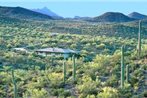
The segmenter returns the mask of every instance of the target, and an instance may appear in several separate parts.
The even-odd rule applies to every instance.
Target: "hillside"
[[[81,20],[85,17],[74,17],[77,19],[53,20],[48,16],[38,13],[22,8],[18,7],[14,8],[10,7],[1,7],[0,10],[2,14],[0,14],[0,98],[147,98],[147,87],[146,83],[147,75],[147,33],[147,20],[142,20],[141,31],[141,43],[138,42],[138,20],[129,22],[123,22],[130,19],[132,19],[120,13],[109,13],[112,15],[104,15],[107,22],[109,19],[109,23],[103,21],[99,22],[90,22]],[[141,47],[140,51],[135,47],[140,45]],[[72,52],[68,53],[69,48]],[[39,52],[40,49],[45,50]],[[49,53],[50,48],[52,50]],[[43,53],[47,51],[47,54]],[[78,53],[74,52],[73,51],[77,51]],[[57,51],[53,53],[56,49]],[[120,18],[117,17],[120,15]],[[115,14],[114,16],[111,14]],[[120,21],[116,19],[120,19]]]
[[[17,89],[17,96],[21,98],[48,98],[48,96],[52,98],[62,97],[84,98],[105,98],[103,97],[106,93],[108,98],[141,98],[145,97],[145,93],[146,86],[144,85],[146,76],[146,63],[147,43],[147,39],[142,39],[142,55],[140,60],[136,59],[137,58],[136,49],[137,42],[137,38],[133,39],[130,38],[112,37],[88,35],[68,34],[64,33],[51,36],[52,33],[48,30],[43,28],[46,24],[40,21],[33,24],[26,22],[19,22],[19,24],[15,22],[9,26],[5,23],[0,26],[0,35],[2,35],[0,43],[0,70],[4,70],[0,72],[0,98],[6,98],[8,95],[10,98],[14,96],[13,87],[14,89],[10,67],[14,67],[14,76],[16,81]],[[54,66],[52,66],[52,56],[42,56],[37,54],[32,51],[43,48],[45,47],[59,47],[73,49],[73,50],[80,49],[83,57],[76,59],[76,81],[73,81],[73,62],[70,57],[68,60],[65,61],[67,71],[65,84],[63,81],[63,65],[62,67],[64,61],[60,55],[55,55],[54,60]],[[125,44],[125,65],[130,65],[130,78],[128,83],[125,83],[124,89],[120,89],[120,80],[121,66],[120,62],[121,56],[121,52],[120,47]],[[27,47],[28,53],[24,53],[20,51],[14,51],[12,50],[17,47]],[[21,26],[24,25],[24,27]],[[51,26],[46,27],[52,27]],[[92,60],[93,61],[87,61]]]
[[[91,21],[98,22],[127,22],[135,20],[136,19],[130,18],[127,16],[121,13],[117,12],[107,12],[97,17],[93,18],[93,20]]]
[[[137,12],[133,12],[128,15],[130,18],[139,19],[143,19],[147,18],[147,15],[144,15]]]
[[[22,19],[26,19],[37,20],[52,19],[54,19],[50,16],[46,15],[36,12],[29,10],[25,8],[19,7],[4,7],[0,6],[0,14],[4,16],[13,18]]]
[[[37,22],[35,21],[23,21],[19,19],[16,19],[4,16],[2,16],[1,15],[0,20],[1,25],[9,25],[13,26],[13,25],[17,26],[19,25],[20,27],[27,28],[32,27],[36,28],[40,27],[44,32],[51,32],[64,33],[75,34],[86,35],[103,36],[103,35],[111,37],[113,36],[117,37],[130,38],[137,38],[138,34],[138,21],[127,22],[123,23],[100,23],[102,22],[95,23],[83,21],[79,20],[80,21],[68,20],[58,20],[56,21],[52,20],[44,22],[44,21]],[[142,32],[143,38],[146,38],[147,36],[147,30],[146,25],[147,27],[147,21],[145,20],[143,20],[142,23],[143,23]],[[25,24],[22,24],[23,23]]]

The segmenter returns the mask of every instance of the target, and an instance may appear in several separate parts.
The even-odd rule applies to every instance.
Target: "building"
[[[59,55],[64,57],[64,59],[65,59],[73,55],[78,55],[81,53],[78,51],[76,51],[69,49],[55,48],[45,48],[43,49],[39,49],[35,51],[37,54],[42,55],[47,55],[45,56],[50,55]]]

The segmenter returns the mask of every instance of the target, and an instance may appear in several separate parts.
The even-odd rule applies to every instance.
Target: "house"
[[[28,51],[24,48],[14,48],[14,51],[18,52],[16,51],[23,52],[27,53]]]
[[[79,55],[80,52],[78,51],[76,51],[69,49],[55,48],[45,48],[43,49],[39,49],[35,51],[37,54],[42,55],[61,55],[65,58],[67,58],[73,55]]]

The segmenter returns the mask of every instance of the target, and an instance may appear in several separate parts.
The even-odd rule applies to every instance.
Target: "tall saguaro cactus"
[[[51,59],[51,64],[53,67],[54,63],[54,54]]]
[[[125,87],[124,86],[124,46],[121,47],[121,53],[122,51],[121,56],[121,88]]]
[[[137,48],[139,48],[137,50],[138,54],[138,58],[140,58],[141,50],[141,20],[139,21],[139,25],[138,38],[138,44]]]
[[[64,73],[63,80],[65,84],[66,78],[66,65],[64,60],[63,63],[63,75]]]
[[[128,84],[129,80],[129,65],[127,65],[126,68],[126,81]]]
[[[14,74],[14,70],[12,68],[12,80],[14,87],[14,98],[17,98],[17,87]]]
[[[76,71],[75,58],[75,53],[73,56],[73,78],[74,82],[76,78]]]

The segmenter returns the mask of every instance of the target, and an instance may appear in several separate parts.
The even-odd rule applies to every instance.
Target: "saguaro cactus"
[[[124,86],[124,46],[121,47],[121,53],[122,51],[121,56],[121,88],[125,87]]]
[[[76,71],[75,58],[75,53],[73,56],[73,79],[75,82],[76,75]]]
[[[14,70],[12,68],[12,80],[14,87],[14,98],[17,98],[17,87],[14,74]]]
[[[129,80],[129,65],[127,65],[126,68],[126,81],[128,84]]]
[[[54,56],[52,56],[51,60],[51,64],[53,67],[54,63]]]
[[[65,84],[66,78],[66,65],[64,60],[63,63],[63,75],[64,73],[63,80]]]
[[[141,50],[141,20],[139,21],[139,25],[138,38],[138,44],[137,48],[139,48],[137,50],[138,54],[138,58],[140,58]]]

